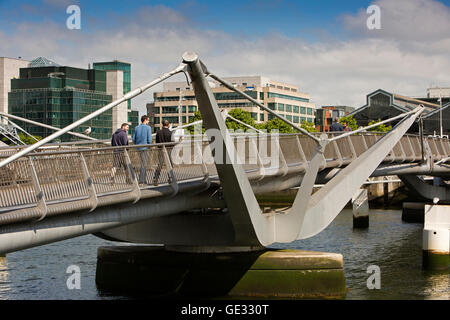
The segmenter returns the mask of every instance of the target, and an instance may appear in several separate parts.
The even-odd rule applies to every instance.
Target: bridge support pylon
[[[261,251],[241,252],[202,252],[175,252],[167,250],[163,247],[153,247],[136,246],[120,247],[99,247],[96,277],[97,288],[105,293],[138,295],[147,297],[202,299],[216,298],[227,299],[255,298],[260,299],[343,299],[346,295],[346,286],[342,255],[338,254],[295,250],[281,250],[265,249]]]
[[[352,198],[353,212],[353,229],[365,229],[369,227],[369,207],[368,194],[367,189],[359,189]]]
[[[450,206],[432,205],[425,205],[425,223],[423,233],[423,268],[431,270],[448,270],[450,267]]]

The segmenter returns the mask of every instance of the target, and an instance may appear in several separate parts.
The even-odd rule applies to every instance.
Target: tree
[[[309,132],[317,132],[317,131],[313,123],[308,122],[304,120],[301,124],[301,128],[304,129]]]
[[[294,131],[292,127],[285,122],[279,119],[280,118],[276,118],[267,122],[266,128],[268,132],[272,132],[272,130],[278,130],[280,134],[281,133],[293,133]]]
[[[19,137],[21,141],[28,145],[31,145],[37,142],[33,139],[27,135],[23,134],[24,133],[19,133]],[[32,136],[39,141],[40,140],[42,140],[42,137],[38,136]]]
[[[370,129],[367,129],[367,131],[378,132],[387,132],[391,130],[392,128],[392,126],[387,126],[383,124],[380,124],[380,125]],[[372,120],[374,121],[369,122],[369,126],[375,124],[382,121],[381,120],[381,119],[376,120],[378,121]]]
[[[343,116],[345,117],[341,117],[339,121],[342,125],[345,123],[346,123],[348,127],[350,127],[352,131],[354,131],[358,129],[358,127],[356,119],[353,118],[353,116]]]
[[[255,128],[255,120],[251,117],[251,113],[242,109],[238,108],[237,108],[230,110],[228,114],[232,117],[249,125],[250,126]],[[249,128],[229,118],[227,118],[226,122],[228,129],[235,130],[241,130],[245,131],[249,130]]]
[[[196,111],[194,114],[193,118],[188,122],[190,123],[197,122],[202,120],[202,117],[200,111]],[[190,133],[190,134],[194,134],[195,126],[191,126],[186,128]],[[205,133],[205,128],[202,124],[202,133]]]

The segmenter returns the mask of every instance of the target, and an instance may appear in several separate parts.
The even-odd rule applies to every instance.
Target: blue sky
[[[60,64],[86,68],[91,62],[117,59],[132,63],[132,87],[142,85],[177,65],[184,50],[196,51],[212,71],[223,76],[260,75],[298,85],[301,91],[311,94],[311,99],[318,107],[322,105],[343,104],[358,107],[364,105],[366,94],[379,89],[417,97],[424,96],[428,87],[436,85],[450,86],[450,59],[450,0],[347,0],[293,1],[281,0],[239,1],[173,0],[169,1],[109,0],[37,0],[33,1],[15,0],[0,0],[0,56],[34,58],[42,55]],[[71,4],[78,4],[81,9],[82,30],[67,30],[66,25],[66,8]],[[381,30],[368,30],[366,9],[373,3],[381,8]],[[146,102],[153,100],[150,93],[133,101],[133,105],[143,113]]]
[[[114,17],[132,14],[144,6],[154,6],[163,5],[186,15],[190,22],[201,28],[224,31],[233,34],[260,35],[266,33],[276,32],[291,37],[302,37],[313,41],[320,37],[324,32],[334,37],[342,37],[340,17],[345,14],[355,14],[360,10],[367,8],[373,1],[367,0],[347,0],[343,1],[329,0],[312,1],[300,0],[295,1],[283,0],[265,0],[253,1],[245,0],[237,1],[185,0],[155,1],[129,0],[125,1],[113,0],[60,0],[38,0],[34,1],[14,0],[0,0],[0,27],[5,31],[11,31],[16,24],[24,21],[31,22],[44,22],[49,19],[57,22],[64,23],[66,19],[65,10],[68,4],[77,4],[82,8],[83,32],[90,32],[98,28],[107,27],[115,24]],[[450,0],[439,0],[443,3],[450,6]]]

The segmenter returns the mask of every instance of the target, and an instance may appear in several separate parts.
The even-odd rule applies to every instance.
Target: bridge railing
[[[35,152],[19,159],[0,169],[0,212],[4,212],[36,206],[43,202],[48,205],[72,201],[86,202],[86,207],[93,194],[99,198],[116,194],[130,193],[135,189],[148,190],[156,187],[178,184],[193,180],[205,180],[218,177],[210,144],[207,140],[197,140],[160,145],[118,147],[98,146],[94,144],[89,148],[66,150]],[[307,163],[312,157],[316,142],[300,134],[278,135],[254,135],[233,136],[237,153],[248,175],[251,180],[304,171]],[[322,168],[332,168],[345,166],[372,146],[382,136],[373,134],[360,134],[335,141],[326,146]],[[412,135],[405,135],[386,158],[384,163],[422,162],[422,149],[420,137]],[[450,141],[446,139],[426,138],[425,143],[429,145],[430,155],[435,161],[447,158],[450,153]],[[143,177],[144,183],[136,186]]]

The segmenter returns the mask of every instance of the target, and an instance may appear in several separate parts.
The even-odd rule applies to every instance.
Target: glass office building
[[[97,62],[93,63],[93,69],[96,70],[111,71],[119,70],[123,71],[123,95],[131,91],[131,64],[115,60],[108,62]],[[134,128],[140,123],[139,119],[139,112],[131,109],[131,100],[128,100],[128,106],[127,104],[128,112],[128,122],[131,123],[130,129],[129,133],[132,134]]]
[[[20,68],[20,78],[11,80],[11,91],[8,96],[9,113],[32,120],[50,125],[55,127],[62,128],[99,109],[112,101],[112,96],[106,93],[106,72],[99,70],[89,70],[56,65],[44,66],[40,64],[34,67]],[[91,127],[91,136],[99,139],[110,139],[112,130],[112,111],[110,110],[72,130],[81,134],[86,128]],[[24,123],[17,123],[31,134],[43,137],[50,135],[54,130],[49,129]],[[70,135],[63,135],[60,141],[67,141],[78,139]]]

